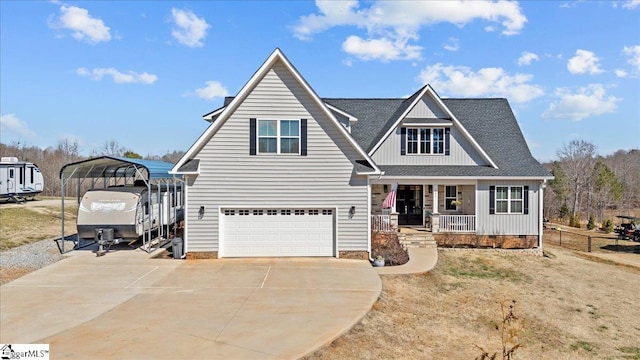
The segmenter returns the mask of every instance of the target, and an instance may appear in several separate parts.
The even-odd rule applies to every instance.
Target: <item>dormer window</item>
[[[445,128],[406,128],[406,150],[407,154],[445,154]]]

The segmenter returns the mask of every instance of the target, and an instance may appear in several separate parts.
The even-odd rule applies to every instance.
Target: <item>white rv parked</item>
[[[152,184],[150,193],[147,187],[138,185],[114,186],[101,189],[93,189],[86,192],[79,205],[77,221],[78,238],[89,239],[97,239],[104,235],[109,234],[104,240],[120,239],[135,240],[150,230],[154,231],[162,226],[172,225],[183,219],[182,200],[182,188],[171,185],[158,186]]]
[[[32,198],[43,191],[44,187],[44,180],[41,172],[37,165],[29,162],[20,161],[15,157],[2,157],[0,160],[0,198],[4,199],[8,199],[19,202],[25,201],[28,198]]]

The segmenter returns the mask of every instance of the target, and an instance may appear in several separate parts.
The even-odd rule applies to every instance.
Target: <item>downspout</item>
[[[539,220],[538,224],[539,228],[538,242],[538,246],[541,252],[543,249],[543,233],[544,213],[543,202],[544,190],[546,187],[547,180],[545,178],[540,185],[539,194],[538,204],[539,210]]]

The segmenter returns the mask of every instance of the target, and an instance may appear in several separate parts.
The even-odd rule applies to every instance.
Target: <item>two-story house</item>
[[[550,175],[531,155],[508,102],[504,99],[441,99],[428,84],[408,98],[388,99],[348,99],[320,98],[280,50],[276,49],[234,98],[226,98],[223,107],[203,116],[211,124],[176,164],[171,173],[184,175],[186,180],[185,251],[188,257],[320,256],[370,258],[372,218],[382,213],[382,201],[394,190],[395,200],[389,211],[397,215],[398,226],[422,227],[436,233],[513,236],[541,248],[543,188]]]

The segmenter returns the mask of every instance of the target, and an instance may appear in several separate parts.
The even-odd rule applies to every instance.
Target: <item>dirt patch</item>
[[[577,256],[571,251],[558,248],[547,248],[547,256],[507,255],[490,252],[440,251],[438,266],[430,273],[406,276],[383,276],[383,291],[379,300],[368,315],[351,330],[328,346],[307,357],[307,359],[360,358],[413,358],[456,359],[475,358],[480,355],[477,345],[492,353],[500,350],[500,334],[495,330],[501,319],[500,302],[516,300],[516,314],[522,322],[517,338],[524,346],[516,351],[516,358],[556,359],[563,358],[584,358],[588,359],[621,358],[634,353],[640,333],[640,309],[637,305],[637,290],[640,286],[640,270],[592,261]]]

